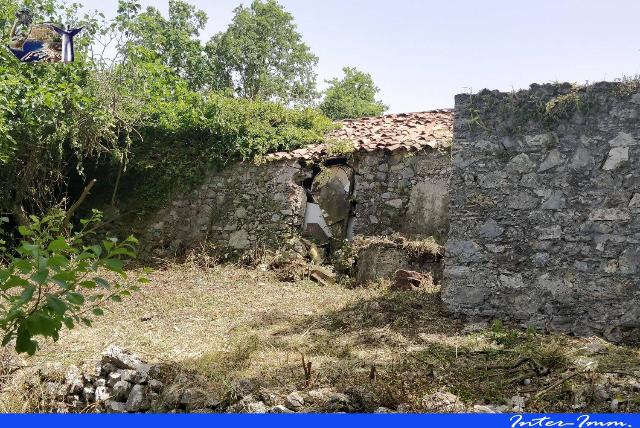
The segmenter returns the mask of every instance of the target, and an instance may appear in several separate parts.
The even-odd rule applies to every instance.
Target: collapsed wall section
[[[639,341],[640,319],[640,87],[632,83],[603,83],[581,88],[568,85],[533,85],[530,90],[510,93],[484,91],[474,95],[456,96],[450,214],[451,227],[446,248],[443,300],[452,311],[470,316],[509,319],[540,328],[571,332],[582,335],[601,334],[611,340]]]
[[[251,250],[259,246],[278,248],[291,237],[298,236],[315,237],[309,224],[304,231],[305,211],[314,205],[322,210],[316,216],[323,216],[333,238],[338,240],[354,236],[378,236],[399,233],[410,238],[423,239],[432,236],[442,240],[448,230],[448,179],[450,171],[450,157],[448,149],[426,149],[415,152],[404,150],[389,151],[357,152],[348,161],[336,164],[335,160],[312,162],[293,160],[277,160],[258,165],[251,163],[238,163],[220,171],[212,172],[201,186],[189,194],[177,198],[166,208],[158,212],[147,233],[145,241],[148,250],[158,255],[177,254],[206,242],[218,248],[239,251]],[[310,193],[316,198],[320,205],[308,203]],[[342,180],[334,171],[345,172],[348,179]],[[316,189],[317,181],[326,182]],[[353,174],[353,187],[348,184]]]

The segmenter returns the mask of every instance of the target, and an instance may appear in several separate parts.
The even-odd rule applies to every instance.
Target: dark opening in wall
[[[348,237],[349,226],[353,221],[354,206],[352,197],[354,188],[354,170],[348,163],[348,158],[335,158],[311,166],[311,174],[300,181],[300,185],[305,189],[307,200],[303,230],[306,235],[322,242],[328,242],[332,239],[342,240]]]

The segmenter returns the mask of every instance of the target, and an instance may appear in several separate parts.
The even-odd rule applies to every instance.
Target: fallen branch
[[[554,383],[549,386],[544,388],[535,394],[533,398],[536,399],[540,397],[549,391],[564,383],[565,382],[570,379],[588,371],[589,370],[580,370],[582,371],[577,371],[569,375],[562,378],[558,381]]]

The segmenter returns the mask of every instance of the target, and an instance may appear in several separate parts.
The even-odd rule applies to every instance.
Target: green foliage
[[[184,191],[199,183],[206,172],[236,160],[253,160],[271,152],[291,150],[309,144],[323,141],[325,133],[334,128],[331,121],[314,109],[289,109],[277,103],[229,98],[215,93],[204,97],[186,90],[176,102],[158,103],[150,120],[155,126],[145,126],[140,130],[145,140],[133,146],[125,184],[143,205],[154,207],[174,191]]]
[[[71,163],[78,170],[82,170],[84,159],[113,147],[117,142],[114,131],[115,124],[104,103],[95,92],[95,70],[87,60],[82,48],[88,44],[80,37],[77,44],[79,51],[75,63],[59,67],[22,64],[5,49],[0,49],[0,150],[0,211],[13,213],[26,211],[31,213],[45,211],[64,183],[66,171]],[[66,6],[62,3],[52,0],[35,0],[26,3],[34,13],[36,20],[51,20],[57,22],[74,22],[91,27],[93,22],[90,17],[76,18],[77,5]],[[3,22],[12,23],[15,4],[0,12]],[[0,44],[6,44],[10,32],[3,30],[3,38]],[[62,11],[63,16],[53,13]]]
[[[262,99],[280,102],[284,104],[309,105],[316,97],[316,77],[314,69],[318,59],[302,40],[291,14],[287,12],[274,0],[261,1],[254,0],[248,8],[242,5],[234,9],[235,16],[227,30],[216,35],[207,44],[206,48],[214,75],[215,89],[231,89],[239,96],[251,99]]]
[[[505,328],[501,320],[495,320],[491,325],[490,329],[487,333],[489,340],[499,345],[501,345],[507,348],[511,348],[522,341],[517,330],[513,329]]]
[[[207,86],[210,75],[199,36],[208,19],[205,13],[186,2],[181,0],[170,0],[167,19],[154,7],[148,7],[144,12],[140,13],[140,4],[134,0],[121,0],[119,4],[118,15],[116,19],[116,28],[126,31],[127,39],[120,47],[125,57],[132,59],[137,62],[143,62],[150,59],[157,60],[186,81],[190,89],[201,89]]]
[[[379,88],[376,87],[370,74],[360,71],[355,68],[343,67],[344,77],[340,80],[336,78],[326,82],[331,86],[325,91],[325,96],[320,108],[325,115],[335,120],[356,118],[381,115],[389,108],[381,102],[374,99],[379,92]]]
[[[30,226],[19,226],[19,233],[23,238],[13,254],[6,254],[7,263],[0,265],[0,330],[3,334],[2,347],[15,340],[15,350],[19,353],[34,354],[39,346],[38,337],[58,340],[60,331],[65,327],[72,330],[79,322],[90,326],[92,318],[103,314],[102,306],[108,301],[120,301],[122,296],[127,296],[139,287],[130,283],[123,267],[123,260],[136,257],[137,240],[132,236],[121,242],[113,237],[91,245],[87,241],[91,231],[101,220],[101,214],[95,210],[91,217],[81,222],[83,228],[69,237],[62,228],[64,212],[58,212],[40,219],[32,215]],[[99,275],[107,271],[112,272],[117,279],[109,280]],[[139,278],[138,283],[145,283],[147,278]]]
[[[28,224],[28,215],[46,212],[61,199],[72,176],[84,181],[84,172],[100,179],[94,193],[109,192],[114,202],[139,200],[156,208],[174,189],[185,190],[198,183],[207,169],[233,161],[252,159],[273,151],[288,150],[323,140],[325,132],[332,128],[331,121],[315,110],[307,108],[290,109],[268,99],[301,104],[310,95],[315,59],[301,41],[290,16],[275,2],[259,3],[239,10],[224,42],[236,43],[240,24],[249,26],[256,31],[244,34],[243,43],[258,43],[250,49],[253,55],[268,55],[282,67],[268,66],[274,76],[259,69],[246,83],[261,86],[249,98],[234,98],[211,89],[228,87],[218,85],[213,74],[217,66],[203,63],[206,56],[197,36],[207,20],[205,14],[181,0],[171,0],[167,19],[152,7],[142,11],[137,0],[120,0],[117,17],[110,23],[100,19],[100,14],[78,17],[77,6],[60,0],[33,0],[27,4],[36,14],[36,19],[86,26],[77,44],[76,63],[56,67],[21,64],[5,50],[0,50],[0,169],[0,212],[13,214],[20,224]],[[10,27],[17,6],[7,0],[1,0],[0,18]],[[117,57],[112,59],[101,57],[98,47],[114,40]],[[266,45],[259,39],[275,28],[277,32]],[[2,44],[7,41],[8,31],[4,26]],[[125,191],[117,199],[118,186]],[[290,52],[286,58],[277,56],[285,51]]]
[[[355,143],[353,141],[346,139],[329,139],[326,143],[326,153],[331,156],[342,155],[347,155],[351,154],[355,151],[356,147]]]

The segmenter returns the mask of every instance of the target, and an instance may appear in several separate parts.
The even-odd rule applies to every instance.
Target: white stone
[[[245,218],[247,214],[247,212],[246,208],[242,207],[239,207],[235,212],[235,217],[241,219]]]
[[[618,261],[621,274],[634,274],[640,271],[640,247],[636,248],[628,248],[624,250]]]
[[[613,147],[609,152],[607,159],[604,164],[602,168],[604,170],[611,170],[615,169],[624,163],[628,161],[629,157],[629,147]]]
[[[543,172],[556,167],[563,164],[566,158],[556,149],[552,149],[549,153],[538,169],[538,172]]]
[[[517,210],[524,209],[532,209],[537,206],[539,202],[538,198],[533,197],[526,192],[521,192],[510,196],[507,202],[508,208]]]
[[[116,346],[111,345],[104,351],[103,356],[101,361],[103,365],[108,364],[113,364],[115,367],[123,369],[135,369],[138,365],[142,363],[141,359],[136,355],[122,349]]]
[[[248,238],[248,234],[246,230],[241,230],[234,232],[230,235],[229,242],[229,247],[239,250],[246,249],[250,247],[250,242]]]
[[[552,140],[552,138],[550,134],[537,134],[539,135],[529,136],[525,136],[525,141],[528,145],[533,146],[541,146],[549,144]]]
[[[149,405],[144,386],[142,385],[135,385],[131,390],[128,397],[126,404],[126,410],[130,412],[139,412],[148,409]]]
[[[512,410],[515,412],[521,412],[524,410],[525,404],[525,398],[521,396],[514,396],[510,399],[510,403],[512,406]]]
[[[267,413],[269,409],[267,407],[264,402],[260,401],[256,401],[258,402],[252,402],[247,404],[246,407],[246,411],[247,413],[258,414],[263,414]]]
[[[511,275],[505,275],[501,274],[499,277],[499,281],[504,288],[513,289],[518,289],[524,287],[524,283],[521,274]]]
[[[289,409],[282,405],[275,405],[277,406],[273,406],[269,411],[269,413],[280,414],[285,414],[294,413],[293,411]]]
[[[630,220],[630,215],[628,211],[615,208],[610,208],[608,209],[596,209],[592,211],[589,217],[589,220],[594,221],[626,221]]]
[[[534,165],[527,154],[521,153],[510,160],[507,166],[507,170],[512,172],[525,173],[529,172],[533,169]]]
[[[98,402],[103,402],[109,399],[110,398],[110,394],[106,386],[98,386],[95,390],[95,401]]]
[[[126,401],[130,390],[131,390],[132,386],[128,381],[121,380],[116,383],[113,387],[112,394],[112,398],[117,401]]]
[[[304,406],[304,399],[301,394],[296,391],[295,391],[291,393],[285,398],[285,406],[290,409],[295,410]]]
[[[574,154],[570,162],[570,167],[576,169],[585,167],[589,165],[593,160],[591,153],[587,148],[579,147]]]
[[[638,144],[637,143],[636,139],[630,134],[624,132],[620,132],[617,136],[610,140],[608,143],[611,147],[626,147]]]
[[[640,193],[635,193],[632,198],[629,204],[629,207],[632,208],[640,208]]]
[[[465,407],[461,400],[456,395],[443,391],[438,391],[434,393],[425,395],[422,400],[422,405],[429,411],[448,413],[464,412]]]
[[[541,208],[547,210],[559,210],[564,209],[566,205],[566,201],[563,192],[559,191],[554,191],[546,201],[542,204]]]
[[[493,218],[489,218],[479,227],[479,231],[482,236],[489,239],[493,239],[498,237],[503,234],[504,228],[500,227],[497,222]]]
[[[402,207],[403,203],[402,199],[391,199],[393,200],[386,201],[385,204],[394,208],[398,209]]]

